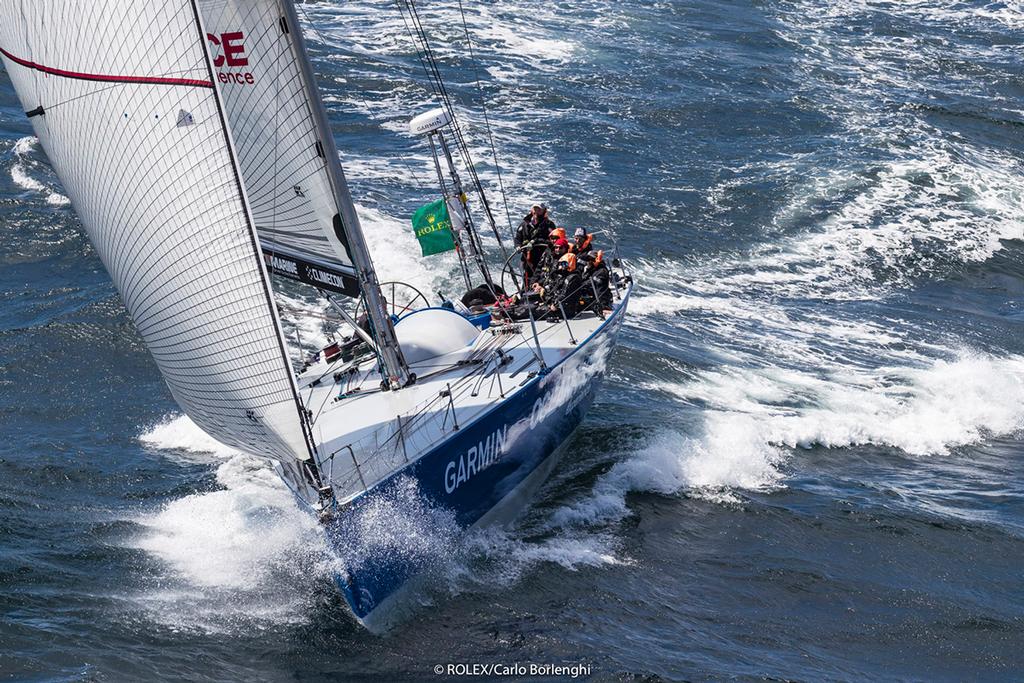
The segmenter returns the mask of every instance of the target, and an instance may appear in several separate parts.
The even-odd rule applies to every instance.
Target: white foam
[[[337,551],[350,568],[357,569],[365,563],[398,560],[424,568],[436,567],[451,560],[456,550],[460,533],[452,512],[429,505],[420,494],[414,478],[403,477],[386,493],[374,493],[355,510],[355,514],[341,520],[342,527],[336,535],[338,542]]]
[[[1001,31],[1004,27],[1016,30],[1024,29],[1024,4],[1018,0],[1001,0],[994,2],[974,2],[936,3],[931,0],[902,0],[897,3],[869,3],[864,0],[844,0],[846,1],[828,3],[831,13],[845,15],[880,11],[893,14],[909,16],[928,23],[938,23],[955,28],[966,25],[976,28]]]
[[[261,579],[261,573],[295,546],[302,532],[299,515],[280,514],[290,508],[290,494],[271,478],[261,475],[268,471],[265,467],[247,462],[246,456],[238,455],[219,466],[217,477],[224,490],[192,495],[170,502],[160,512],[139,520],[149,531],[138,540],[137,546],[168,563],[176,573],[193,585],[232,588],[254,587]]]
[[[785,459],[784,453],[760,437],[756,421],[749,416],[733,413],[707,414],[703,433],[695,437],[667,429],[658,431],[646,444],[626,455],[599,479],[591,493],[557,510],[552,519],[558,525],[600,525],[623,518],[629,514],[625,498],[629,492],[651,492],[672,495],[685,491],[690,495],[721,503],[737,503],[736,490],[768,490],[779,485],[783,477],[779,467]]]
[[[965,353],[954,360],[939,360],[924,368],[883,368],[869,376],[858,376],[825,384],[816,397],[818,405],[788,414],[774,414],[764,420],[764,438],[769,442],[794,447],[828,446],[845,447],[868,444],[894,447],[916,456],[944,455],[954,448],[978,442],[989,436],[1014,433],[1024,427],[1024,357],[1012,356],[1004,358]]]
[[[540,539],[523,540],[524,536],[533,533],[534,529],[493,527],[473,531],[463,537],[458,556],[446,566],[446,587],[453,593],[460,593],[469,586],[482,586],[486,591],[511,585],[539,565],[552,564],[574,572],[582,568],[629,564],[633,561],[619,556],[618,540],[612,535],[590,529],[579,530],[548,523],[539,531],[545,535]]]
[[[26,136],[17,140],[14,147],[14,153],[19,156],[23,156],[31,153],[35,148],[38,143],[38,139],[34,136]]]
[[[195,629],[211,632],[233,632],[258,626],[306,621],[315,585],[335,567],[316,520],[297,507],[291,494],[267,462],[222,445],[204,433],[187,416],[170,416],[138,437],[148,447],[159,449],[172,458],[195,462],[216,463],[217,490],[196,493],[169,502],[156,511],[133,518],[140,531],[128,545],[146,553],[162,568],[152,587],[135,598],[153,620],[177,629]]]
[[[554,62],[560,66],[569,61],[579,48],[573,40],[564,38],[540,37],[535,26],[526,26],[490,21],[473,28],[474,40],[492,41],[490,47],[506,55],[526,60],[534,67],[550,67],[546,62]]]
[[[129,545],[150,554],[164,569],[154,588],[137,598],[154,620],[177,628],[219,632],[251,628],[253,624],[273,624],[303,622],[307,619],[315,586],[333,566],[316,520],[297,508],[290,493],[264,462],[238,453],[219,466],[216,475],[220,490],[191,495],[172,501],[156,512],[135,519],[142,529]]]
[[[65,196],[51,190],[44,184],[29,174],[29,167],[35,163],[24,158],[33,152],[38,143],[38,139],[32,136],[20,138],[15,144],[14,152],[17,162],[11,167],[11,176],[14,183],[25,190],[36,192],[46,193],[46,202],[55,206],[62,206],[70,204],[70,200]]]
[[[710,296],[705,297],[686,294],[676,294],[658,293],[656,294],[640,294],[631,300],[629,307],[630,313],[634,315],[646,316],[695,310],[720,311],[734,306],[729,300]]]
[[[213,439],[200,428],[186,415],[171,415],[144,431],[138,438],[146,446],[165,451],[178,456],[184,454],[210,456],[210,458],[201,458],[200,461],[206,460],[217,461],[239,455],[240,452]]]
[[[46,188],[42,183],[28,175],[25,166],[17,162],[11,169],[11,177],[15,184],[24,189],[32,191],[44,191]]]
[[[600,478],[590,493],[559,509],[551,518],[555,525],[601,525],[629,515],[624,496],[633,491],[691,495],[722,503],[736,503],[740,491],[765,491],[784,485],[786,464],[794,448],[877,446],[897,448],[915,457],[942,457],[953,449],[1024,429],[1024,356],[1001,358],[963,351],[957,358],[915,368],[895,367],[823,378],[804,373],[774,369],[732,369],[724,373],[705,373],[691,383],[650,386],[691,405],[695,400],[706,404],[702,427],[694,437],[669,429],[662,430],[617,463]]]

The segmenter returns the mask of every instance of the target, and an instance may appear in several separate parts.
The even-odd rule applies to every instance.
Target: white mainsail
[[[286,11],[277,0],[198,0],[232,131],[255,222],[271,267],[275,272],[323,288],[357,296],[359,289],[358,278],[327,167],[327,149],[320,135],[310,102],[318,94],[308,92],[292,31],[299,31],[286,20]]]
[[[0,55],[40,141],[176,401],[199,426],[224,443],[289,464],[309,458],[311,448],[245,194],[213,78],[214,71],[204,42],[199,11],[192,0],[0,0]]]

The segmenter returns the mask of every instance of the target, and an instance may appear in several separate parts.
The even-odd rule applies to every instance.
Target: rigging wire
[[[501,168],[499,163],[486,104],[486,99],[481,83],[479,65],[475,57],[474,49],[462,0],[458,0],[458,4],[470,57],[473,68],[477,89],[480,94],[480,105],[484,118],[485,127],[494,163],[509,230],[511,234],[514,230],[508,203],[507,194],[503,182]]]
[[[492,231],[504,256],[508,257],[508,252],[498,231],[491,207],[469,151],[468,146],[435,56],[431,47],[424,27],[414,0],[395,0],[401,13],[406,26],[434,92],[451,118],[451,128],[464,163],[476,188]],[[408,21],[405,20],[408,12]]]
[[[326,37],[319,28],[306,11],[302,5],[296,5],[297,9],[302,13],[303,17],[324,46],[329,44]],[[425,185],[420,179],[407,159],[401,156],[397,156],[398,160],[403,164],[418,189],[422,191],[425,190]],[[357,96],[367,112],[372,117],[372,111],[370,105],[361,92],[357,90],[356,92]]]

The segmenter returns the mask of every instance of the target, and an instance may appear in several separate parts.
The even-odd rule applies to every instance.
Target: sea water
[[[514,526],[464,536],[408,489],[361,522],[378,532],[346,554],[413,553],[432,567],[411,617],[384,638],[356,626],[331,580],[340,560],[263,462],[216,444],[178,411],[135,332],[4,75],[0,82],[0,675],[17,680],[434,680],[463,671],[537,671],[541,679],[566,666],[593,680],[793,679],[1014,680],[1024,675],[1024,338],[1024,8],[1019,1],[770,0],[766,2],[463,2],[475,60],[468,53],[458,2],[419,3],[502,230],[509,228],[483,111],[486,107],[512,224],[537,200],[547,203],[559,225],[605,231],[595,242],[609,254],[614,239],[634,270],[637,289],[604,390],[535,503]],[[460,295],[452,255],[421,259],[407,218],[435,195],[428,149],[406,134],[407,119],[435,105],[396,6],[383,0],[302,3],[312,55],[380,278],[407,280],[431,297]],[[311,350],[326,342],[326,301],[279,282],[287,334]]]

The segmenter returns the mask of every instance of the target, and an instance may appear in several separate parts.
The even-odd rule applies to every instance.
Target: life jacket
[[[567,267],[568,272],[575,272],[577,267],[577,259],[575,254],[569,252],[562,256],[559,260],[559,262],[565,262],[568,264]]]

